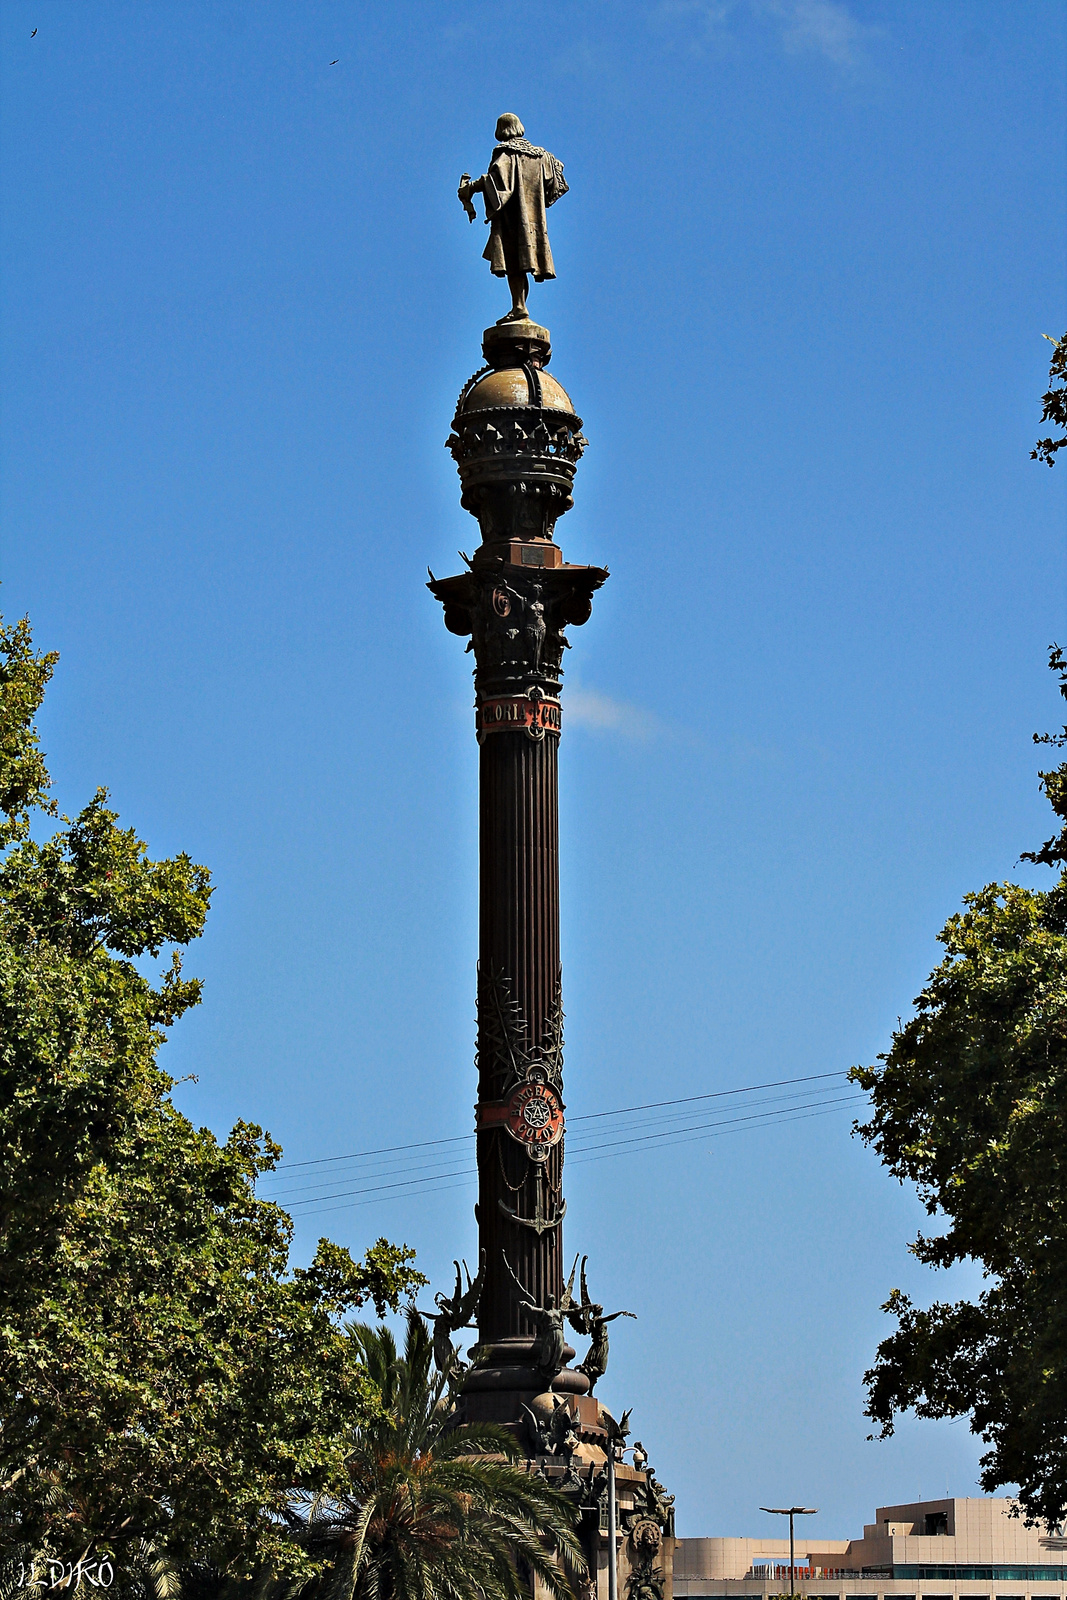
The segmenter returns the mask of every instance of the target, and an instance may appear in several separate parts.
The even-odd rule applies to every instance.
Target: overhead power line
[[[762,1089],[787,1086],[847,1075],[845,1069],[832,1072],[780,1080],[673,1100],[654,1102],[569,1118],[570,1124],[611,1116],[751,1093]],[[474,1134],[468,1134],[333,1156],[278,1164],[277,1172],[360,1159],[470,1141],[474,1138]]]
[[[794,1084],[810,1082],[836,1077],[847,1076],[847,1069],[837,1071],[763,1083],[750,1086],[673,1100],[649,1103],[615,1110],[586,1114],[571,1119],[572,1122],[588,1121],[610,1116],[676,1105],[680,1105],[756,1092],[763,1089],[790,1086]]]
[[[419,1198],[428,1194],[436,1195],[452,1189],[474,1188],[478,1180],[475,1168],[468,1168],[465,1175],[449,1175],[449,1182],[439,1182],[432,1180],[411,1180],[413,1184],[422,1181],[427,1186],[419,1189],[412,1188],[408,1194],[400,1195],[371,1190],[365,1192],[366,1198],[343,1200],[338,1204],[323,1205],[317,1202],[303,1202],[315,1207],[298,1213],[299,1218],[322,1215],[341,1210],[352,1209],[398,1199]],[[801,1110],[779,1117],[776,1122],[765,1126],[830,1115],[842,1110],[844,1106],[833,1106],[820,1110]],[[733,1126],[720,1128],[708,1134],[694,1135],[680,1143],[693,1142],[700,1137],[715,1138],[738,1132],[755,1131],[750,1128]],[[595,1155],[580,1159],[595,1161],[615,1158],[626,1153],[623,1149],[603,1155]]]
[[[604,1143],[572,1146],[568,1153],[572,1164],[616,1158],[639,1146],[658,1148],[724,1136],[730,1133],[777,1126],[792,1121],[832,1114],[864,1101],[861,1093],[840,1095],[714,1121],[694,1123],[684,1127],[662,1129],[649,1135],[633,1132]],[[405,1178],[398,1173],[380,1175],[391,1181],[375,1181],[361,1187],[311,1195],[288,1203],[287,1208],[302,1216],[312,1216],[392,1199],[413,1198],[474,1184],[477,1176],[473,1165],[466,1161],[462,1166]],[[823,1078],[845,1075],[839,1073],[816,1075]],[[448,1165],[444,1162],[426,1164],[431,1167]],[[687,1100],[716,1098],[702,1095]],[[784,1082],[814,1081],[793,1079]],[[687,1102],[660,1102],[667,1105]]]
[[[688,1097],[683,1101],[659,1103],[663,1105],[684,1105],[690,1109],[652,1117],[643,1114],[648,1108],[641,1106],[572,1119],[568,1136],[568,1151],[572,1156],[590,1148],[589,1141],[611,1131],[623,1133],[628,1141],[642,1142],[640,1138],[659,1138],[669,1133],[691,1131],[662,1126],[685,1121],[694,1117],[693,1100],[716,1098],[710,1097]],[[359,1178],[395,1178],[414,1172],[428,1173],[463,1159],[464,1152],[454,1151],[425,1160],[417,1160],[406,1165],[398,1165],[398,1157],[375,1161],[373,1167],[364,1167],[358,1174]],[[285,1187],[271,1189],[271,1197],[276,1199],[322,1190],[326,1185],[346,1180],[339,1174],[311,1177],[308,1173],[292,1174],[295,1181],[287,1180],[287,1175],[281,1175],[280,1180]],[[613,1116],[617,1119],[627,1118],[642,1112],[639,1122],[620,1122],[616,1129],[587,1127],[575,1133],[575,1125]],[[748,1099],[747,1105],[779,1104],[783,1101],[799,1100],[818,1092],[810,1088],[789,1094],[774,1095],[758,1100]],[[657,1128],[654,1134],[641,1134],[641,1130]],[[466,1143],[471,1144],[476,1136],[466,1135]],[[347,1175],[347,1181],[352,1182],[357,1173]],[[271,1174],[264,1181],[269,1182]]]

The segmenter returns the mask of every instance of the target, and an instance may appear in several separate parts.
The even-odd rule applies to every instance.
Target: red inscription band
[[[493,732],[525,732],[533,738],[543,737],[545,733],[559,734],[561,730],[561,706],[558,700],[510,697],[485,701],[476,709],[476,726],[479,740]]]
[[[506,1121],[509,1107],[507,1102],[483,1102],[476,1105],[476,1126],[478,1131],[488,1130],[501,1125]]]
[[[551,1086],[540,1081],[526,1082],[515,1090],[507,1102],[480,1103],[475,1110],[478,1131],[503,1126],[512,1137],[525,1146],[545,1147],[557,1144],[564,1131],[564,1110],[558,1096]]]

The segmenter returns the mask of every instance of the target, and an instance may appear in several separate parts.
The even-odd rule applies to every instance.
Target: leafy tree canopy
[[[1067,353],[1067,332],[1057,341],[1045,335],[1053,345],[1053,353],[1050,365],[1050,387],[1043,397],[1042,421],[1051,423],[1063,431],[1067,429]],[[1038,440],[1030,459],[1043,460],[1051,467],[1056,453],[1067,444],[1067,430],[1056,438],[1049,436]]]
[[[911,1248],[919,1260],[940,1268],[970,1258],[982,1264],[990,1286],[974,1300],[919,1309],[895,1290],[884,1308],[897,1317],[898,1330],[878,1346],[876,1365],[866,1374],[869,1415],[888,1436],[896,1413],[910,1408],[923,1417],[970,1417],[972,1429],[990,1446],[980,1464],[984,1491],[1015,1484],[1026,1520],[1055,1526],[1067,1512],[1067,872],[1044,892],[995,883],[970,896],[938,936],[947,953],[916,1002],[916,1015],[897,1032],[880,1066],[854,1069],[852,1077],[872,1094],[873,1117],[858,1130],[896,1177],[914,1182],[929,1214],[947,1219],[945,1232],[918,1238]],[[1041,778],[1057,816],[1067,822],[1066,762]],[[1067,862],[1067,828],[1026,859],[1063,867]],[[1056,648],[1049,659],[1067,699],[1067,662]],[[1067,729],[1041,742],[1067,743]]]
[[[234,1573],[295,1553],[280,1531],[291,1488],[340,1485],[348,1432],[379,1412],[381,1401],[340,1318],[369,1301],[380,1315],[426,1281],[412,1268],[413,1252],[380,1239],[360,1261],[323,1239],[309,1268],[288,1271],[291,1224],[283,1210],[256,1197],[256,1178],[275,1165],[281,1150],[259,1127],[239,1123],[224,1144],[180,1115],[168,1096],[174,1082],[155,1061],[167,1029],[200,998],[200,983],[183,976],[179,953],[203,928],[211,892],[208,872],[185,855],[154,862],[134,831],[121,829],[104,792],[42,843],[30,831],[33,811],[56,814],[34,721],[57,657],[35,652],[28,623],[0,627],[0,1546],[87,1558],[157,1548],[177,1562],[205,1562]],[[163,957],[161,976],[145,975]]]

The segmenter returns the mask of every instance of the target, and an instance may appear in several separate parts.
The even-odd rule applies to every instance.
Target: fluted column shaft
[[[534,1060],[555,1048],[560,996],[558,810],[558,737],[550,733],[536,743],[523,732],[502,732],[484,738],[480,754],[480,1008],[497,1008],[502,984],[507,987],[528,1058]],[[532,1301],[543,1306],[551,1293],[558,1305],[563,1288],[561,1227],[552,1225],[540,1232],[513,1220],[508,1213],[534,1220],[561,1214],[563,1142],[553,1145],[546,1160],[532,1161],[526,1150],[500,1125],[481,1130],[478,1140],[480,1242],[486,1253],[487,1270],[480,1311],[479,1337],[488,1342],[533,1333],[528,1313],[522,1309],[504,1257]],[[479,1102],[495,1103],[502,1091],[499,1055],[484,1048],[479,1026]],[[491,1012],[485,1026],[491,1028],[496,1018]]]

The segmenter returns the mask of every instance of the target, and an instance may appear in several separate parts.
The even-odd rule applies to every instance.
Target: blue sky
[[[560,536],[569,559],[607,563],[613,575],[567,657],[561,806],[569,1115],[844,1069],[877,1056],[937,957],[936,932],[969,889],[1014,873],[1018,854],[1049,833],[1030,736],[1060,713],[1044,651],[1063,637],[1063,474],[1029,461],[1052,335],[1063,328],[1063,4],[846,0],[549,0],[535,9],[437,4],[6,2],[3,7],[3,603],[63,654],[42,727],[62,806],[73,811],[103,782],[158,855],[185,848],[218,883],[208,933],[187,959],[207,989],[164,1053],[184,1109],[222,1134],[238,1116],[268,1125],[294,1161],[467,1134],[472,1123],[477,769],[467,659],[422,584],[475,542],[443,444],[459,386],[480,363],[480,330],[507,308],[454,195],[460,171],[484,171],[496,115],[507,108],[564,161],[572,190],[550,214],[558,278],[530,295],[591,441]],[[604,1399],[625,1407],[677,1501],[682,1534],[771,1533],[761,1502],[818,1504],[811,1535],[857,1535],[877,1504],[974,1490],[979,1449],[964,1425],[905,1424],[890,1444],[866,1443],[861,1378],[886,1327],[878,1305],[898,1285],[926,1299],[975,1286],[974,1274],[940,1282],[906,1255],[922,1213],[850,1134],[847,1110],[569,1167],[567,1244],[588,1253],[598,1296],[639,1316],[617,1325]],[[446,1186],[302,1219],[300,1258],[323,1230],[357,1250],[381,1233],[410,1242],[437,1282],[475,1245],[471,1190]]]

